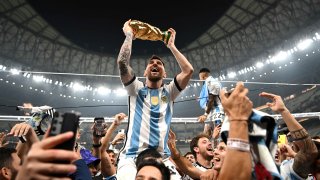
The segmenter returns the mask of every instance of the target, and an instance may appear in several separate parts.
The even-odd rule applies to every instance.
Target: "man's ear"
[[[5,179],[11,179],[11,170],[10,169],[6,167],[2,167],[0,173],[1,171],[1,176],[0,177],[3,176],[1,177],[5,177]]]
[[[167,76],[166,72],[164,72],[163,78],[166,78]]]
[[[147,71],[145,69],[144,74],[143,76],[146,77],[147,75]]]
[[[199,147],[194,147],[193,149],[197,154],[199,151]]]

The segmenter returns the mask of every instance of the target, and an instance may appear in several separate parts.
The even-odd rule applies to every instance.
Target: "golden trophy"
[[[147,23],[136,20],[131,20],[130,24],[129,24],[133,30],[134,36],[139,39],[146,40],[156,41],[160,40],[167,44],[171,34],[169,31],[162,31],[158,28],[151,25]]]

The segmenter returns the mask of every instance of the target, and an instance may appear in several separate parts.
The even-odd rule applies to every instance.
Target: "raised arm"
[[[232,94],[228,97],[225,90],[222,90],[220,94],[221,101],[225,112],[228,117],[230,123],[230,127],[227,145],[227,150],[223,164],[220,172],[219,179],[251,179],[251,171],[252,165],[250,151],[249,139],[248,130],[248,119],[252,112],[253,105],[247,96],[248,90],[249,89],[245,88],[242,82],[238,82],[236,87]]]
[[[112,164],[110,159],[109,156],[106,151],[109,146],[109,144],[112,134],[116,128],[120,125],[121,121],[127,116],[123,113],[120,113],[115,115],[115,119],[110,126],[107,131],[105,136],[101,139],[101,150],[100,148],[101,156],[101,171],[104,177],[108,177],[114,175],[116,172],[116,170]]]
[[[129,20],[124,24],[123,29],[123,31],[126,37],[122,46],[119,53],[117,61],[119,70],[120,72],[120,77],[123,84],[125,84],[129,82],[133,78],[134,74],[132,69],[129,64],[131,54],[132,46],[132,41],[134,37],[132,28],[131,28],[129,24],[131,20]]]
[[[24,122],[15,125],[8,134],[9,135],[17,137],[25,137],[26,141],[27,142],[23,143],[20,140],[18,143],[16,147],[17,153],[19,157],[23,160],[25,155],[27,154],[33,143],[35,143],[39,141],[38,137],[37,136],[32,127],[28,124]]]
[[[171,28],[167,31],[171,32],[171,36],[168,42],[167,47],[169,48],[176,59],[180,67],[181,71],[182,72],[177,75],[176,79],[180,87],[183,89],[186,87],[189,81],[192,76],[193,71],[194,71],[193,67],[182,53],[176,48],[175,43],[175,39],[176,33],[174,29]]]
[[[176,138],[175,134],[171,129],[169,133],[169,138],[167,143],[171,153],[171,157],[177,166],[183,173],[188,175],[194,179],[200,179],[200,176],[203,172],[198,169],[194,166],[192,164],[188,159],[180,155],[180,153],[176,147],[176,142],[175,144]]]
[[[317,157],[318,151],[315,145],[312,141],[306,130],[301,125],[294,117],[286,107],[281,97],[277,95],[269,93],[263,92],[259,94],[259,96],[267,98],[273,101],[266,104],[270,108],[275,112],[280,113],[289,130],[291,135],[295,139],[295,144],[299,146],[299,151],[294,158],[293,170],[301,177],[306,178],[311,171],[313,167],[312,167],[314,162]]]

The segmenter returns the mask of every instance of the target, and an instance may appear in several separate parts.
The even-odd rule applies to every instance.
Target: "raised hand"
[[[249,89],[245,88],[243,82],[238,82],[234,91],[233,91],[229,96],[225,90],[221,90],[220,94],[221,102],[223,106],[224,110],[230,121],[234,119],[247,121],[250,116],[252,112],[253,103],[250,100],[247,96],[248,90]]]
[[[219,124],[219,125],[215,127],[212,134],[212,138],[214,139],[218,139],[221,129],[221,124]]]
[[[73,161],[77,159],[77,156],[75,152],[66,150],[56,149],[51,149],[59,144],[68,140],[73,137],[73,132],[67,132],[65,133],[47,138],[46,137],[40,142],[34,143],[27,156],[17,176],[16,180],[43,179],[68,179],[66,174],[72,173],[76,171],[76,166],[71,163]],[[71,162],[69,164],[57,163],[60,162]],[[65,175],[65,177],[61,177],[61,175]]]
[[[133,30],[130,25],[131,19],[129,19],[129,20],[125,22],[123,28],[122,28],[125,35],[127,35],[127,33],[132,33],[133,36],[135,34]]]
[[[16,136],[14,137],[19,137],[23,135],[26,136],[30,131],[31,130],[32,132],[32,128],[29,124],[25,123],[18,123],[20,124],[16,124],[11,130],[8,134],[9,135]]]
[[[175,42],[176,32],[173,28],[169,28],[168,30],[171,34],[171,35],[168,41],[167,46],[170,50],[171,48],[174,47],[175,47]]]
[[[267,98],[273,101],[271,102],[266,103],[267,106],[272,109],[272,111],[279,113],[280,113],[286,109],[285,105],[281,97],[281,96],[276,95],[274,94],[263,92],[259,94],[259,96]]]
[[[124,118],[128,116],[127,115],[123,113],[120,113],[115,115],[115,119],[114,122],[116,126],[117,124],[117,126],[121,124],[122,120],[126,119]]]

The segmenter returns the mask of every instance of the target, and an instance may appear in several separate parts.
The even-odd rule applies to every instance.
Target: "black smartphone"
[[[95,136],[100,136],[100,137],[105,135],[104,129],[105,129],[104,125],[105,121],[103,117],[95,117],[94,120],[95,124],[94,128],[95,126],[94,130],[95,132]]]
[[[72,131],[74,134],[74,136],[70,139],[54,147],[56,149],[63,149],[73,151],[75,142],[75,139],[78,127],[79,127],[79,115],[72,113],[67,112],[62,114],[56,113],[52,121],[50,130],[49,135],[50,136],[54,136],[65,132]]]

